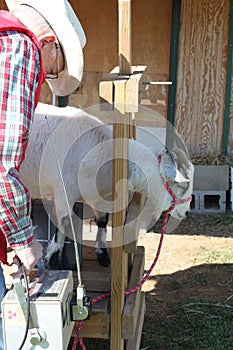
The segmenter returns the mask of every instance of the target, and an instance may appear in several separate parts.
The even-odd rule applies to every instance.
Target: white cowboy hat
[[[82,27],[78,19],[71,6],[67,0],[6,0],[6,3],[10,12],[14,12],[14,9],[19,5],[27,5],[32,7],[43,16],[50,25],[55,33],[62,47],[65,58],[65,66],[64,71],[60,72],[57,79],[46,79],[53,93],[59,96],[65,96],[70,94],[76,90],[80,84],[83,72],[83,52],[82,50],[86,43],[86,37]]]

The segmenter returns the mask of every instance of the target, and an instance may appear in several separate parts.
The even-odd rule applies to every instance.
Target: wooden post
[[[132,33],[131,26],[131,0],[118,0],[118,7],[119,25],[118,32],[119,40],[118,45],[119,61],[119,65],[120,69],[119,71],[120,75],[127,75],[131,74],[132,60],[132,36],[131,31]]]
[[[113,129],[114,144],[113,147],[113,198],[114,202],[113,206],[112,225],[112,251],[111,260],[112,264],[111,275],[111,335],[110,346],[111,350],[124,350],[124,340],[122,337],[122,313],[124,305],[124,291],[127,286],[128,275],[127,256],[123,249],[123,230],[125,218],[125,209],[128,199],[128,189],[127,182],[128,174],[128,124],[123,122],[125,117],[122,113],[124,114],[126,81],[120,81],[115,83],[115,103],[117,100],[116,109],[115,123]]]
[[[139,84],[143,73],[146,68],[145,66],[132,67],[132,49],[131,26],[131,0],[118,0],[119,30],[119,65],[112,70],[107,80],[100,82],[99,90],[101,102],[107,104],[104,108],[115,111],[113,130],[113,178],[112,183],[113,203],[112,226],[112,242],[111,265],[111,317],[110,350],[123,350],[126,336],[122,329],[123,316],[123,310],[125,303],[124,291],[128,288],[129,282],[128,273],[129,255],[124,248],[124,233],[126,218],[126,209],[128,205],[129,194],[128,193],[128,154],[129,138],[135,139],[136,135],[135,120],[135,115],[138,111],[139,97]],[[139,305],[139,297],[134,303],[136,307],[132,315],[124,313],[125,317],[132,317],[133,324],[130,330],[130,337],[136,326],[136,322]],[[137,236],[137,229],[128,225],[126,229],[126,233],[130,233],[134,241]],[[141,321],[137,326],[138,331],[140,329],[144,315],[139,317]],[[141,208],[139,203],[136,209]],[[136,344],[134,339],[133,347]],[[130,253],[133,251],[130,247]],[[141,336],[138,334],[137,339]]]
[[[123,246],[123,233],[125,217],[125,210],[128,199],[128,187],[127,183],[128,175],[128,148],[129,126],[126,110],[126,86],[127,80],[123,80],[119,79],[114,81],[115,89],[115,99],[116,121],[113,127],[114,146],[113,147],[113,200],[114,198],[112,221],[112,242],[113,246],[111,260],[112,264],[111,275],[111,331],[110,346],[111,350],[124,350],[124,340],[122,336],[122,315],[124,304],[124,290],[126,289],[128,281],[128,262],[127,255],[124,251]],[[131,72],[132,49],[131,48],[131,0],[118,0],[119,27],[119,71],[120,75],[129,75]]]

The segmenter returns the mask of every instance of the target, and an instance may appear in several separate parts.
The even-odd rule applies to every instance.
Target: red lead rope
[[[169,209],[168,211],[166,211],[163,223],[163,227],[162,227],[160,239],[155,258],[148,271],[141,281],[133,288],[125,291],[124,294],[127,295],[134,293],[141,288],[146,281],[147,281],[151,274],[153,270],[153,269],[157,262],[159,257],[163,241],[164,235],[166,231],[167,222],[168,220],[168,216],[170,209],[172,210],[175,205],[172,205]],[[75,331],[76,335],[73,343],[72,350],[76,350],[77,349],[77,345],[80,344],[81,349],[86,350],[86,348],[82,338],[80,334],[82,329],[83,321],[80,321],[77,325]],[[101,296],[92,299],[92,304],[96,304],[95,303],[104,299],[111,296],[111,293],[108,293]]]
[[[166,231],[169,214],[174,208],[177,204],[180,204],[192,200],[191,196],[185,199],[178,200],[176,196],[173,192],[169,185],[162,175],[161,176],[161,177],[166,188],[169,194],[171,195],[172,199],[171,205],[167,211],[165,213],[159,242],[155,257],[148,271],[142,279],[134,288],[126,290],[123,295],[127,295],[132,294],[139,290],[148,279],[150,276],[157,262],[160,255],[161,250],[164,237]],[[79,343],[82,350],[87,350],[80,334],[82,329],[83,323],[83,321],[80,321],[76,327],[75,331],[76,335],[73,343],[72,350],[76,350],[78,345]],[[92,304],[96,304],[95,303],[104,299],[111,296],[111,293],[108,293],[101,296],[92,299]],[[160,156],[158,159],[160,165]]]

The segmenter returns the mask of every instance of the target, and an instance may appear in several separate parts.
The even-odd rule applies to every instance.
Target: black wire
[[[18,350],[22,350],[22,349],[24,345],[25,344],[29,329],[30,315],[30,304],[29,287],[28,280],[27,278],[26,271],[22,263],[21,263],[20,267],[22,268],[23,276],[25,283],[26,294],[27,308],[27,312],[26,327],[24,337],[20,346],[18,349]]]

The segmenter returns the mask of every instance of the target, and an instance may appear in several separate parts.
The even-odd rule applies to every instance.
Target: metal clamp
[[[90,297],[87,297],[86,294],[85,290],[83,286],[79,286],[78,288],[77,286],[77,293],[76,304],[74,305],[72,305],[71,312],[72,310],[71,315],[72,321],[83,320],[84,320],[90,317],[91,309],[91,302]]]

